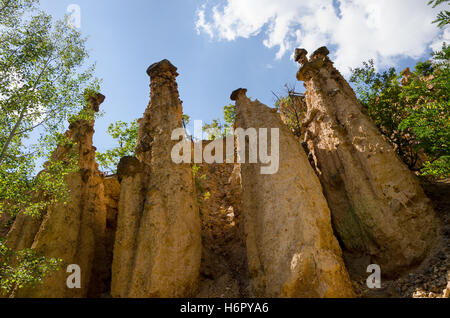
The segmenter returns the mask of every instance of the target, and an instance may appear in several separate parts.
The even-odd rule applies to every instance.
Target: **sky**
[[[298,91],[303,91],[303,85],[294,78],[299,66],[291,59],[295,47],[304,47],[311,53],[320,46],[326,45],[331,51],[330,56],[343,75],[348,77],[350,67],[360,66],[362,62],[373,58],[378,71],[393,66],[400,70],[428,57],[432,49],[438,49],[443,40],[450,42],[450,29],[441,30],[431,23],[441,8],[434,9],[427,5],[428,0],[187,0],[67,0],[41,0],[41,8],[56,18],[62,18],[74,3],[80,8],[80,32],[89,38],[87,45],[90,51],[90,62],[96,62],[96,76],[102,79],[101,92],[107,97],[101,107],[105,115],[96,121],[94,143],[100,152],[117,145],[106,133],[108,125],[119,120],[130,121],[141,117],[149,101],[149,78],[146,72],[148,66],[163,59],[168,59],[177,67],[180,75],[177,79],[184,112],[194,120],[209,122],[216,118],[222,118],[222,107],[231,103],[229,98],[232,91],[241,87],[249,89],[247,95],[273,107],[275,100],[273,93],[282,94],[285,84],[296,87]]]

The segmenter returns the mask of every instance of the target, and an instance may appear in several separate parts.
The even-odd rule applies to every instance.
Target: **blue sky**
[[[351,0],[319,0],[313,1],[291,0],[237,0],[212,1],[178,0],[165,1],[155,0],[41,0],[41,7],[56,18],[62,17],[70,4],[77,4],[81,9],[81,33],[89,37],[88,46],[91,52],[91,61],[97,63],[96,75],[103,79],[102,93],[107,97],[102,107],[105,112],[105,116],[97,121],[94,143],[100,152],[115,145],[105,132],[109,124],[118,120],[129,121],[141,117],[149,101],[149,79],[145,71],[150,64],[168,58],[179,70],[178,84],[184,111],[193,119],[207,121],[222,117],[222,107],[230,103],[229,96],[234,89],[244,87],[248,89],[248,95],[273,107],[274,99],[272,92],[282,93],[284,84],[295,85],[302,91],[302,84],[294,80],[298,66],[289,58],[295,46],[304,46],[311,50],[326,44],[334,51],[332,57],[336,58],[338,67],[345,73],[349,66],[356,66],[368,57],[375,58],[380,69],[392,65],[402,68],[426,57],[430,50],[429,46],[443,36],[435,27],[429,28],[417,24],[430,22],[436,11],[426,7],[426,0],[394,0],[404,4],[411,10],[423,10],[421,14],[411,11],[406,18],[421,30],[410,30],[413,35],[406,43],[415,42],[405,49],[404,44],[394,46],[409,33],[392,34],[392,50],[381,49],[389,44],[385,39],[390,32],[382,18],[377,12],[386,8],[377,6],[379,2],[387,6],[389,1],[377,0],[373,7],[354,6]],[[369,21],[369,31],[349,25],[347,21],[357,21],[359,15]],[[373,47],[362,41],[354,45],[360,39],[373,41]],[[405,10],[402,6],[394,6],[393,10]],[[351,45],[346,45],[349,38],[353,41]],[[320,2],[323,7],[314,7]],[[391,27],[398,29],[394,23]]]

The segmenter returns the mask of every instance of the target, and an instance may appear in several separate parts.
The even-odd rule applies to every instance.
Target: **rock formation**
[[[15,297],[62,297],[69,298],[76,297],[99,296],[100,289],[102,289],[99,279],[106,265],[104,264],[105,254],[104,238],[106,222],[106,211],[104,203],[103,176],[99,171],[95,159],[96,148],[92,146],[92,139],[94,132],[94,121],[79,120],[72,123],[67,131],[66,136],[76,143],[71,149],[60,145],[53,154],[52,158],[62,159],[69,151],[76,151],[78,155],[79,170],[69,175],[66,179],[70,193],[70,197],[67,204],[60,203],[50,206],[40,218],[35,218],[22,214],[18,215],[13,226],[8,235],[7,240],[9,247],[16,250],[27,248],[35,249],[44,256],[63,259],[62,268],[46,277],[42,285],[21,289],[16,292]],[[81,270],[81,289],[69,289],[66,284],[68,274],[65,269],[70,264],[80,265]],[[99,93],[88,97],[87,102],[87,107],[97,112],[105,97]]]
[[[171,149],[179,141],[171,141],[172,130],[182,127],[182,108],[177,88],[176,78],[177,74],[176,69],[169,61],[165,60],[150,66],[147,72],[151,79],[151,101],[143,116],[139,121],[139,130],[136,157],[126,157],[119,163],[118,174],[121,185],[118,220],[112,270],[112,288],[111,292],[113,297],[186,297],[194,295],[197,290],[201,257],[201,230],[199,212],[197,203],[192,169],[189,164],[175,164],[171,158]]]
[[[199,292],[195,297],[233,298],[237,297],[242,298],[250,296],[248,271],[241,201],[242,199],[240,173],[240,165],[236,163],[226,163],[226,159],[235,157],[234,144],[231,152],[228,157],[226,144],[221,138],[213,141],[202,141],[202,150],[214,143],[223,148],[222,153],[222,163],[207,163],[195,164],[198,168],[195,177],[196,187],[199,204],[202,227],[203,248],[201,268],[201,276]]]
[[[102,280],[107,282],[107,290],[109,293],[111,286],[111,268],[113,260],[113,252],[115,241],[115,236],[117,228],[118,211],[119,207],[120,191],[120,184],[116,175],[112,176],[109,176],[104,179],[104,192],[106,211],[106,225],[105,238],[106,256],[105,263],[108,264],[107,271],[103,273],[105,276]]]
[[[292,94],[290,101],[280,102],[280,117],[277,111],[246,97],[246,89],[238,89],[230,96],[236,103],[235,137],[238,146],[229,147],[221,140],[186,143],[194,160],[199,149],[211,155],[203,164],[175,163],[171,156],[181,140],[171,140],[174,130],[182,127],[182,107],[176,82],[177,70],[167,59],[152,65],[146,70],[151,79],[151,100],[139,123],[136,157],[122,157],[115,176],[105,176],[97,168],[93,143],[94,121],[80,120],[72,123],[65,135],[74,141],[73,147],[59,145],[50,160],[62,160],[70,153],[77,152],[79,170],[66,177],[70,194],[67,204],[59,203],[51,206],[38,218],[19,213],[7,236],[7,245],[15,251],[31,247],[45,256],[63,259],[62,268],[45,278],[43,285],[16,290],[14,297],[173,297],[355,297],[354,289],[360,295],[369,295],[365,284],[355,280],[353,289],[347,269],[353,274],[355,265],[364,275],[368,264],[380,264],[384,276],[394,276],[423,260],[436,242],[439,225],[432,208],[419,183],[363,112],[354,92],[329,60],[327,48],[320,48],[308,60],[306,50],[296,49],[295,59],[302,65],[297,75],[299,80],[305,81],[306,95]],[[446,271],[446,253],[437,253],[419,266],[440,273]],[[70,263],[81,267],[81,289],[69,289],[66,284],[69,274],[65,270]],[[100,94],[87,96],[87,109],[97,112],[105,97]],[[221,151],[225,163],[208,161],[220,157],[215,151]],[[348,259],[346,268],[338,238]],[[0,215],[0,227],[7,221],[7,217]],[[6,232],[0,228],[0,239]],[[448,288],[443,294],[449,296]]]
[[[329,51],[323,47],[314,52],[308,60],[306,49],[296,49],[295,59],[302,65],[297,74],[297,80],[305,82],[306,92],[307,113],[303,124],[306,130],[305,139],[316,164],[316,168],[332,213],[333,226],[339,238],[347,250],[367,256],[365,267],[370,263],[380,264],[383,276],[395,276],[403,270],[422,261],[430,250],[436,240],[438,226],[433,209],[416,178],[400,160],[393,149],[378,131],[376,127],[361,111],[361,106],[353,90],[333,65],[328,57]]]
[[[341,250],[332,230],[330,212],[319,181],[308,161],[306,155],[294,136],[282,122],[275,111],[257,101],[252,101],[246,97],[244,89],[239,89],[232,94],[231,99],[236,101],[236,126],[242,128],[279,128],[279,171],[274,174],[261,174],[262,163],[253,164],[247,161],[241,165],[242,190],[248,263],[254,295],[258,297],[353,297],[353,293],[351,284],[341,256]],[[243,152],[241,145],[246,143],[248,150],[249,142],[244,142],[245,135],[238,135],[238,151]],[[271,137],[267,147],[271,148]],[[240,155],[240,161],[245,159]]]

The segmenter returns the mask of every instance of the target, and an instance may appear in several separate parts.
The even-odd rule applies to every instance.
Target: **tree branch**
[[[25,116],[27,108],[26,104],[22,109],[18,120],[11,131],[7,140],[3,147],[3,148],[0,155],[0,164],[2,163],[5,157],[6,153],[13,138],[17,133],[17,131],[21,124]],[[46,62],[44,66],[37,79],[33,85],[32,92],[35,92],[36,88],[48,66],[49,61],[50,62],[52,55],[51,55]]]

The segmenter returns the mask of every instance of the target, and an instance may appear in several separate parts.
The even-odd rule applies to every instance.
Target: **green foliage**
[[[224,119],[226,127],[228,129],[228,133],[232,128],[234,124],[236,117],[236,111],[235,106],[236,105],[230,104],[223,107]]]
[[[298,137],[302,136],[302,121],[305,115],[306,110],[303,104],[301,95],[297,93],[292,89],[286,86],[287,90],[287,96],[279,98],[277,97],[275,104],[276,109],[279,111],[284,123],[289,127],[294,135]]]
[[[34,177],[39,162],[50,161],[51,154],[57,145],[74,146],[62,133],[69,118],[75,120],[92,118],[92,114],[80,111],[85,103],[85,91],[98,90],[98,81],[93,76],[94,66],[83,68],[88,55],[85,45],[86,41],[79,32],[68,27],[63,20],[52,23],[52,17],[43,12],[38,12],[36,7],[37,1],[28,0],[0,0],[0,78],[0,214],[6,212],[13,214],[21,210],[34,215],[59,199],[64,199],[64,177],[74,170],[76,160],[74,151],[71,158],[55,158],[38,177]]]
[[[277,98],[277,99],[275,103],[275,107],[278,111],[283,103],[291,104],[292,102],[292,100],[290,96],[285,96],[283,97]]]
[[[24,156],[27,161],[18,168],[12,171],[8,171],[9,165],[3,164],[0,168],[0,213],[7,213],[13,216],[17,215],[20,211],[25,214],[37,216],[51,205],[57,202],[61,202],[66,203],[69,194],[66,181],[66,177],[70,174],[78,170],[78,154],[76,150],[76,144],[64,135],[58,135],[54,136],[46,136],[49,138],[55,138],[55,141],[49,142],[47,146],[57,143],[59,147],[73,149],[63,158],[54,158],[45,164],[45,169],[39,173],[36,177],[32,176],[33,172],[34,162],[30,162],[35,156],[28,157]]]
[[[200,175],[199,174],[200,167],[195,164],[194,164],[192,168],[193,170],[193,174],[195,182],[196,188],[200,194],[204,192],[204,190],[202,186],[202,180],[206,180],[206,174]]]
[[[224,132],[225,130],[225,125],[223,124],[222,123],[220,119],[215,119],[210,123],[205,123],[202,128],[205,133],[207,134],[207,138],[210,140],[214,140],[219,139],[225,136],[226,136]]]
[[[422,174],[441,178],[450,177],[450,167],[448,159],[450,152],[450,107],[448,98],[450,94],[449,64],[450,50],[445,43],[441,51],[433,53],[431,60],[417,63],[414,71],[397,74],[395,68],[381,73],[376,72],[372,61],[363,64],[363,68],[358,68],[352,71],[351,81],[355,84],[357,94],[364,109],[381,131],[393,144],[398,153],[411,169],[421,170]]]
[[[135,152],[138,134],[138,126],[137,119],[129,123],[119,121],[110,125],[107,131],[110,136],[118,142],[118,146],[108,150],[103,153],[97,152],[96,157],[97,161],[101,167],[107,171],[113,173],[117,173],[117,167],[120,161],[120,159],[126,156],[133,156]]]
[[[33,250],[27,249],[16,252],[13,251],[6,246],[5,242],[0,240],[0,294],[5,296],[11,294],[16,288],[20,289],[26,286],[34,286],[42,283],[44,278],[51,273],[59,269],[62,260],[53,258],[48,259],[37,253]]]
[[[235,105],[231,104],[223,107],[224,123],[219,119],[214,119],[211,123],[207,123],[203,125],[203,131],[207,133],[209,140],[214,140],[218,139],[223,138],[233,133],[233,127],[235,119],[236,114],[235,113]]]
[[[59,202],[66,203],[68,196],[66,176],[78,169],[77,145],[64,134],[68,119],[72,123],[78,120],[93,120],[93,112],[84,108],[86,94],[99,90],[99,81],[93,76],[94,66],[84,66],[88,56],[86,41],[77,30],[70,28],[64,20],[53,22],[51,16],[38,10],[38,0],[0,0],[0,214],[7,213],[14,216],[21,212],[35,216],[40,214],[52,204]],[[56,269],[56,259],[46,259],[30,250],[11,251],[2,243],[0,247],[0,288],[5,292],[10,292],[12,288],[19,287],[38,282],[47,274]],[[42,162],[47,162],[44,166],[44,170],[36,176],[36,172]],[[71,151],[53,152],[57,146]]]
[[[437,23],[439,27],[443,28],[444,27],[449,24],[450,24],[450,11],[446,10],[440,11],[435,21],[433,21],[433,23]],[[432,5],[433,9],[434,8],[441,4],[449,3],[450,1],[450,0],[433,0],[429,1],[428,5]]]
[[[425,163],[425,174],[443,178],[450,177],[450,167],[448,159],[450,155],[450,105],[449,101],[450,91],[450,66],[449,61],[450,51],[450,47],[444,44],[442,51],[433,54],[433,60],[429,61],[431,72],[423,73],[423,63],[417,68],[404,87],[401,93],[401,98],[407,101],[409,108],[409,115],[400,123],[399,128],[403,131],[411,130],[418,142],[418,148],[422,149],[429,157],[429,161]]]
[[[0,25],[9,26],[15,25],[20,22],[20,18],[24,13],[28,11],[32,11],[36,9],[36,5],[40,2],[37,0],[0,0]]]
[[[192,167],[197,196],[197,201],[200,207],[201,207],[204,199],[209,199],[210,194],[206,193],[204,193],[204,189],[202,183],[203,180],[206,180],[207,177],[206,174],[200,175],[199,173],[200,167],[195,164]]]
[[[436,159],[438,160],[433,161],[429,161],[425,163],[423,168],[422,169],[422,175],[426,176],[430,176],[436,178],[449,178],[450,176],[450,156],[443,156]]]
[[[350,81],[355,84],[355,90],[363,107],[363,111],[371,118],[380,130],[393,144],[396,150],[400,156],[411,169],[415,168],[418,160],[418,156],[414,148],[417,144],[416,140],[409,130],[403,130],[399,129],[399,125],[408,115],[408,108],[405,100],[401,95],[403,88],[401,82],[401,75],[396,73],[396,69],[392,68],[381,73],[376,72],[373,60],[363,63],[363,67],[352,70]]]
[[[188,126],[190,122],[190,116],[185,114],[183,114],[182,117],[182,122],[183,128],[187,129],[185,128]]]
[[[118,145],[116,147],[106,150],[104,153],[96,152],[96,159],[100,166],[107,172],[115,174],[117,171],[117,167],[120,161],[120,159],[126,156],[134,156],[138,135],[138,124],[137,119],[129,123],[120,121],[110,124],[107,131],[110,136],[115,139]],[[190,116],[183,114],[182,117],[182,124],[185,130],[190,121]]]

